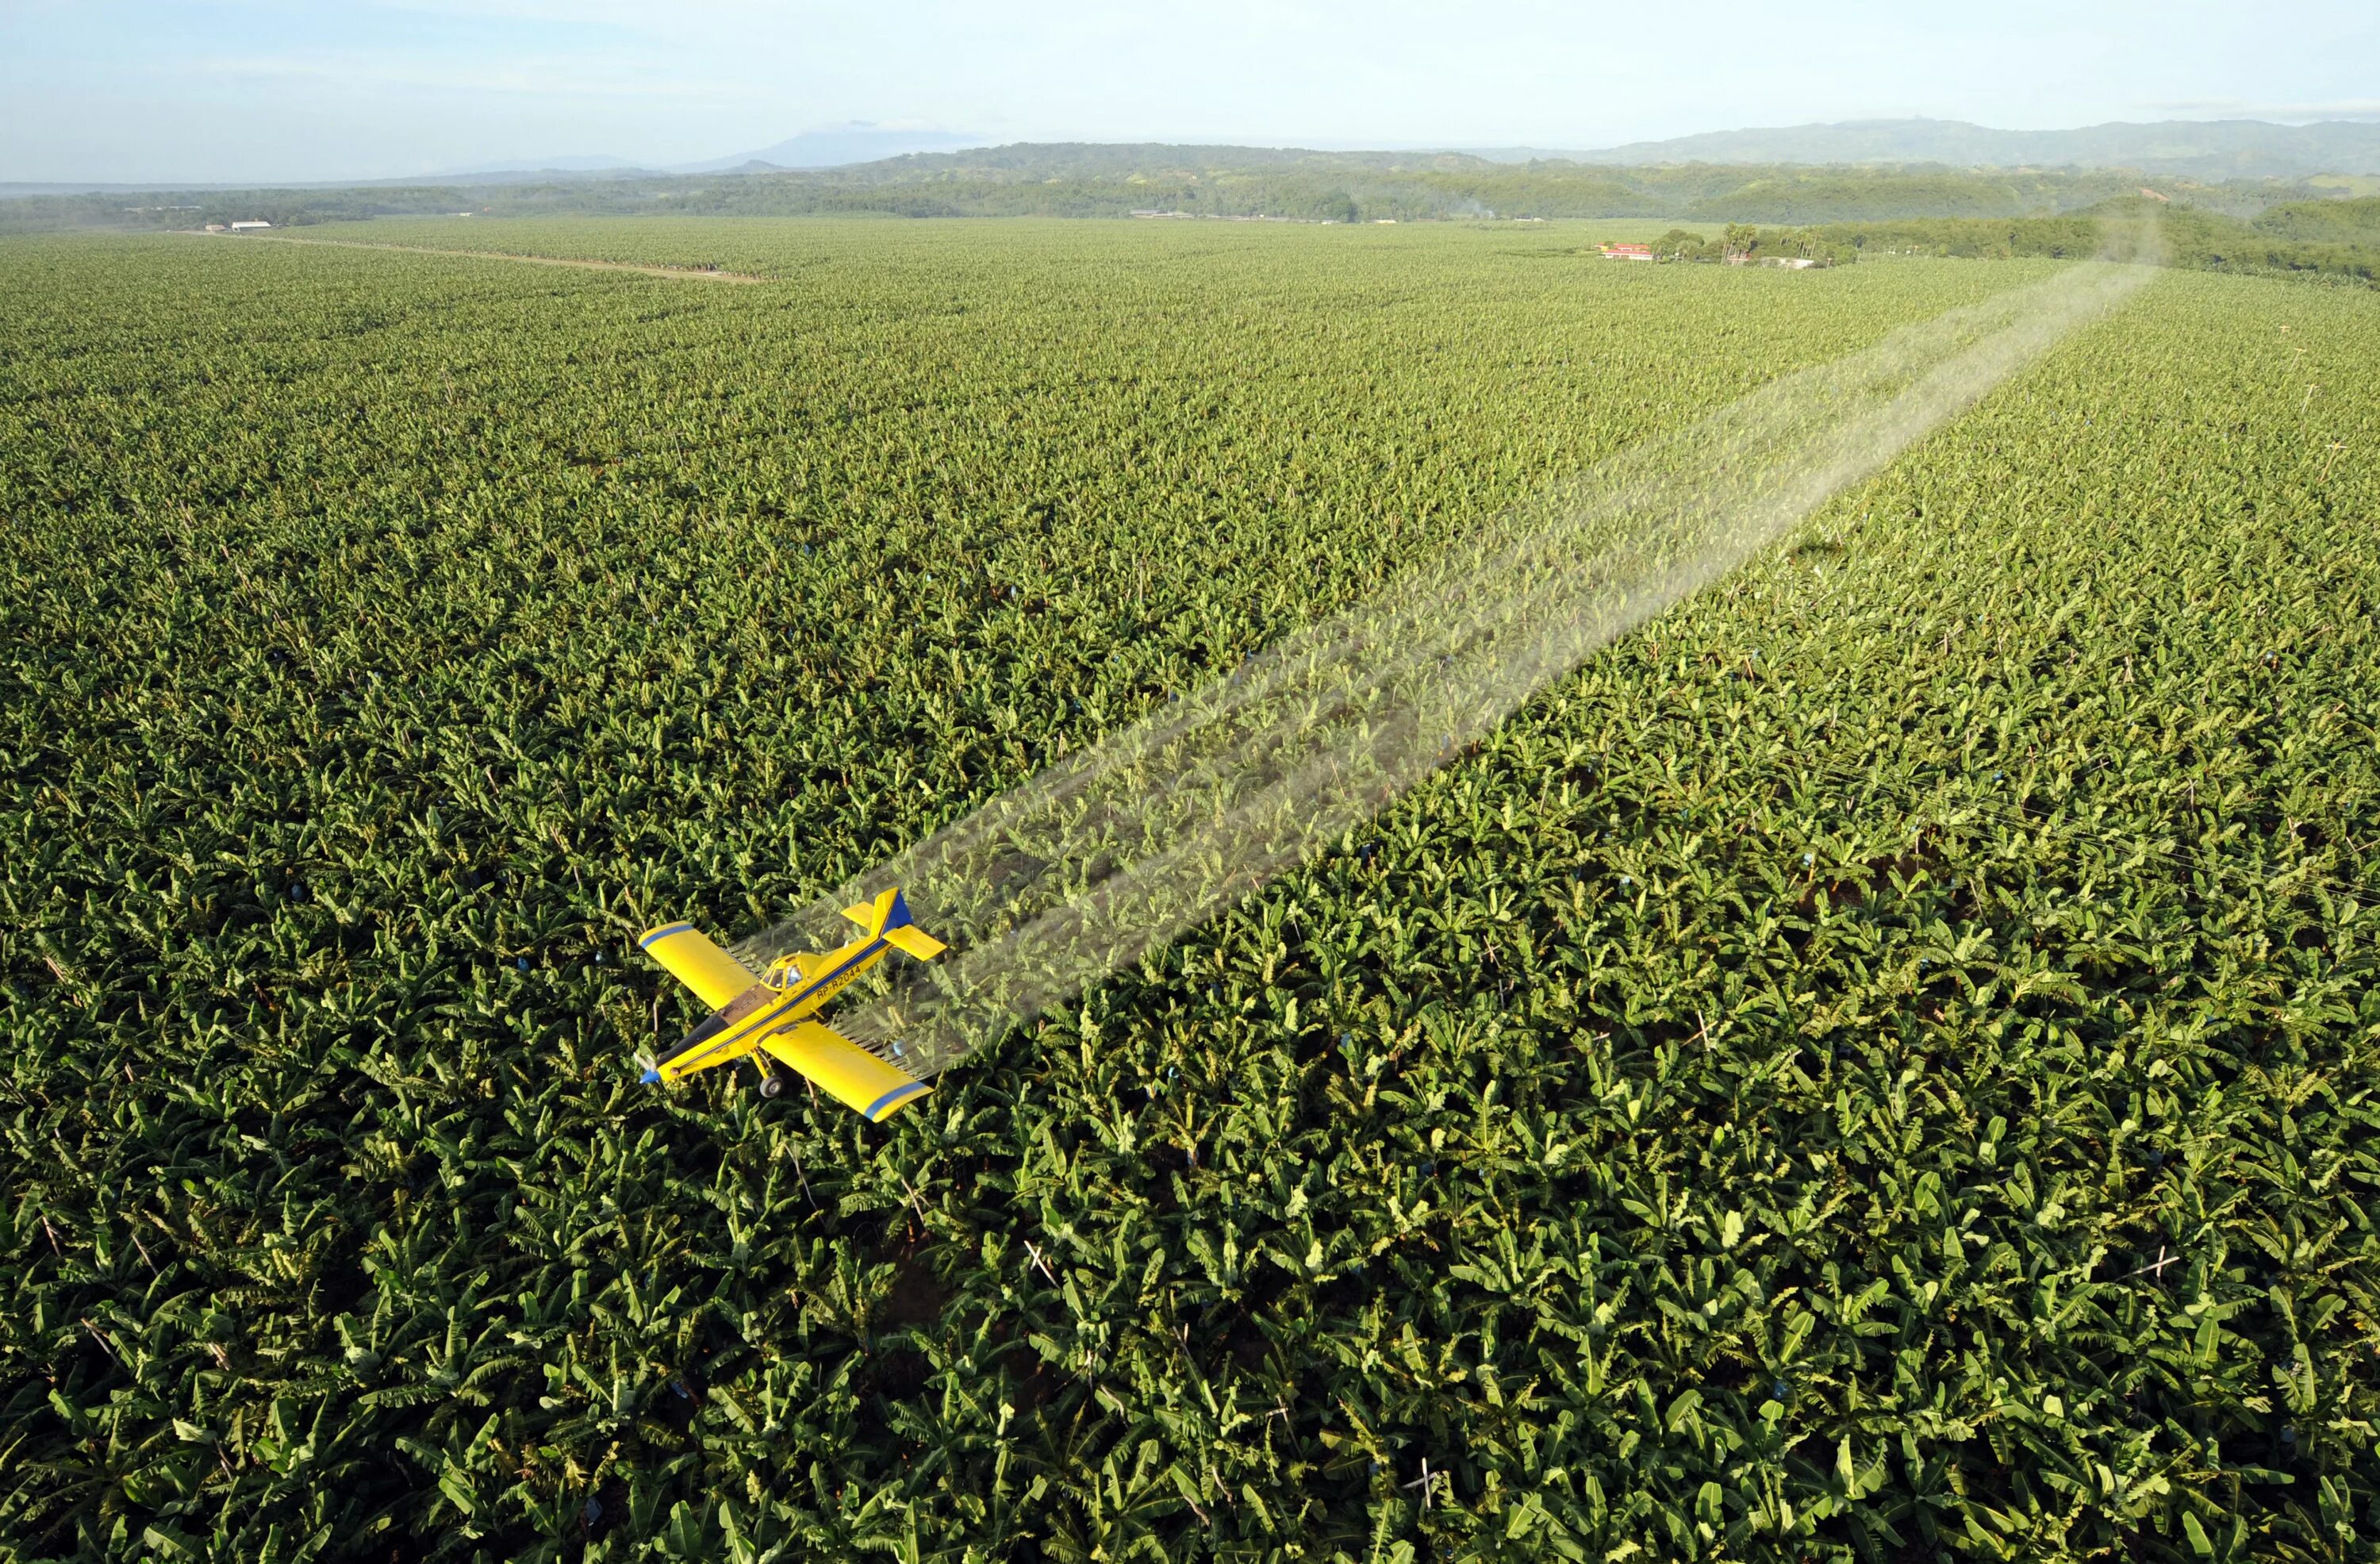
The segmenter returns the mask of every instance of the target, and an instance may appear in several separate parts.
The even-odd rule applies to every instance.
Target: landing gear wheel
[[[759,1088],[759,1094],[764,1099],[774,1099],[783,1094],[786,1086],[785,1077],[780,1072],[770,1070],[764,1072]]]

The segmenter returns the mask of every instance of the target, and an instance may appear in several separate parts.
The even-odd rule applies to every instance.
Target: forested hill
[[[1599,166],[1557,159],[1512,164],[1462,153],[1347,153],[1217,146],[1022,144],[947,153],[916,154],[830,170],[536,179],[515,185],[436,185],[27,196],[0,202],[0,229],[86,226],[172,228],[259,217],[283,225],[384,215],[472,212],[502,216],[670,214],[772,215],[873,213],[905,216],[1123,216],[1138,212],[1340,222],[1504,217],[1645,217],[1779,224],[2057,215],[2137,192],[2144,177],[2135,172],[1900,166],[1815,167],[1783,164]],[[2336,191],[2296,180],[2209,182],[2157,180],[2158,194],[2202,209],[2249,217],[2277,202],[2317,201]]]

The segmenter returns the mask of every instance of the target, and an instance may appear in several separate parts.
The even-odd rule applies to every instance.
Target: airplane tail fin
[[[865,928],[870,937],[880,937],[919,960],[931,959],[948,947],[917,926],[899,887],[895,887],[880,894],[871,901],[846,909],[844,914]]]
[[[765,1039],[761,1045],[769,1053],[869,1120],[877,1123],[929,1094],[932,1087],[861,1048],[821,1022],[807,1021]]]

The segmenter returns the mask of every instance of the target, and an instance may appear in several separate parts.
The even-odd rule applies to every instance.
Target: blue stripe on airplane
[[[865,1116],[872,1122],[877,1121],[882,1112],[913,1094],[924,1092],[928,1089],[924,1082],[912,1081],[892,1090],[876,1099],[865,1111]]]
[[[886,942],[880,938],[871,940],[853,956],[829,971],[811,981],[795,993],[800,996],[806,996],[829,983],[857,962],[885,946]]]

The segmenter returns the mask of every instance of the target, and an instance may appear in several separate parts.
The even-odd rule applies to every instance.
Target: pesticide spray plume
[[[948,959],[917,969],[836,1024],[915,1075],[929,1076],[1173,939],[1364,822],[1601,648],[1746,562],[1840,491],[1866,478],[2040,357],[2073,328],[2103,315],[2148,279],[2143,265],[2092,262],[1892,334],[1864,351],[1779,379],[1679,432],[1644,443],[1564,483],[1339,616],[1292,634],[1232,674],[1050,768],[735,948],[749,965],[836,940],[837,910],[900,885],[921,923],[953,947]],[[2145,259],[2155,240],[2143,236],[2124,248]]]

